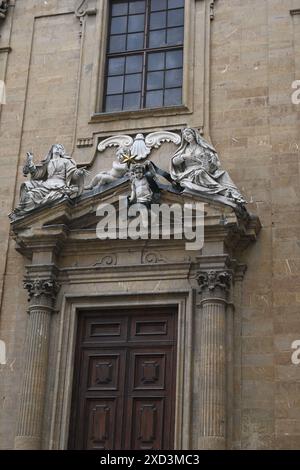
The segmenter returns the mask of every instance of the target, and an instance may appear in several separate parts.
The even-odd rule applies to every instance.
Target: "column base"
[[[17,450],[41,450],[41,440],[39,437],[31,436],[18,436],[16,437],[15,438],[15,442],[14,449]]]
[[[226,450],[226,439],[222,437],[208,436],[204,437],[200,437],[198,443],[198,449],[201,450]]]

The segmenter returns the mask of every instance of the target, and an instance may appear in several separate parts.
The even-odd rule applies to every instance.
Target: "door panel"
[[[141,352],[137,353],[133,353],[132,361],[134,367],[132,380],[134,384],[131,384],[132,392],[140,390],[165,390],[165,376],[166,354],[162,353],[144,353]]]
[[[87,389],[88,391],[95,390],[118,390],[119,388],[120,354],[103,354],[97,355],[89,356],[88,373],[88,382]]]
[[[128,404],[128,414],[131,418],[127,426],[128,430],[126,446],[127,449],[138,450],[145,450],[164,449],[163,442],[163,437],[164,431],[163,427],[164,421],[164,398],[153,398],[149,399],[145,398],[130,398]]]
[[[88,449],[96,449],[101,450],[113,448],[116,437],[116,421],[117,399],[102,399],[86,400],[85,422],[87,423],[86,441],[85,448]]]
[[[141,315],[133,315],[131,319],[130,337],[129,338],[130,341],[152,342],[163,341],[173,341],[175,337],[175,328],[176,324],[173,318],[162,310],[160,314],[153,312],[153,314],[147,315],[139,314]]]
[[[127,336],[128,324],[128,316],[119,315],[103,314],[103,316],[93,314],[89,313],[89,314],[84,315],[83,323],[83,329],[81,341],[89,343],[94,342],[94,343],[113,342],[118,342],[126,340]]]
[[[177,317],[175,308],[145,309],[103,312],[80,312],[76,355],[75,361],[78,366],[75,369],[70,431],[69,449],[173,449],[173,444],[176,356],[176,321]]]

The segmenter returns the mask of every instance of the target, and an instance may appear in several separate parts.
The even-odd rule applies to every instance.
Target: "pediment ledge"
[[[12,222],[11,226],[12,234],[17,244],[17,250],[29,258],[35,250],[41,250],[43,246],[60,251],[66,244],[75,243],[83,246],[87,242],[99,245],[106,243],[97,238],[95,229],[99,219],[96,214],[97,207],[101,204],[111,204],[117,207],[120,197],[126,198],[130,192],[130,184],[129,180],[124,180],[117,185],[113,184],[100,191],[95,191],[73,200],[67,199],[50,206],[43,206]],[[210,197],[187,191],[180,192],[170,186],[160,185],[162,203],[171,205],[175,203],[182,205],[186,203],[203,203],[205,214],[205,236],[207,240],[219,239],[230,240],[229,244],[234,247],[239,243],[244,247],[256,239],[261,227],[260,222],[257,216],[249,214],[247,210],[232,204],[225,203],[221,200],[222,196]]]

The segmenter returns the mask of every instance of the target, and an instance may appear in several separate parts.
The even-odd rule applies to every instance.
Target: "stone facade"
[[[300,215],[299,170],[299,106],[292,103],[292,82],[300,77],[300,0],[186,0],[185,23],[184,105],[179,108],[108,114],[100,113],[105,47],[107,0],[50,0],[46,2],[11,0],[6,17],[0,23],[0,79],[6,83],[7,104],[0,106],[1,217],[0,230],[0,339],[6,343],[7,363],[0,366],[1,375],[0,448],[67,448],[75,325],[75,310],[88,305],[128,305],[175,302],[179,307],[179,359],[177,388],[175,444],[177,448],[297,449],[300,445],[299,389],[300,367],[291,362],[292,342],[300,338],[299,304],[300,266],[299,237]],[[203,253],[187,258],[181,243],[165,244],[156,242],[146,247],[128,242],[121,245],[102,244],[84,231],[87,226],[95,227],[95,220],[89,215],[99,200],[98,194],[93,201],[84,200],[75,208],[66,202],[29,216],[26,222],[16,223],[12,230],[7,216],[17,204],[25,152],[30,150],[42,158],[54,142],[62,142],[77,163],[88,166],[93,175],[111,166],[115,151],[96,152],[98,143],[113,134],[136,134],[164,129],[176,132],[187,126],[198,128],[217,150],[224,166],[249,202],[248,211],[259,216],[262,228],[255,217],[240,225],[234,213],[228,215],[232,230],[218,226],[221,211],[209,205],[206,220],[206,244]],[[168,143],[154,153],[152,161],[167,171],[174,144]],[[33,340],[41,329],[45,333],[38,344]],[[107,194],[112,201],[124,187]],[[212,368],[203,362],[206,353],[213,362]],[[24,276],[31,300],[28,308],[28,294],[23,287]],[[165,200],[174,200],[173,194],[164,194]]]

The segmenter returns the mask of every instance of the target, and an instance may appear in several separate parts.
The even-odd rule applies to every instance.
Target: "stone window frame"
[[[49,411],[51,416],[51,422],[45,433],[44,442],[47,449],[54,450],[66,450],[68,445],[73,384],[74,363],[77,334],[78,316],[82,310],[87,310],[111,308],[129,308],[135,306],[177,306],[178,312],[176,383],[175,416],[174,449],[190,449],[192,437],[190,428],[192,389],[191,371],[193,366],[192,359],[194,295],[192,290],[183,289],[182,291],[166,291],[155,294],[147,292],[137,294],[111,293],[100,295],[79,295],[65,294],[62,300],[61,316],[59,328],[58,342],[55,347],[57,353],[55,361],[55,375],[51,381],[54,387],[49,396],[51,403]]]
[[[131,111],[102,112],[104,92],[109,15],[109,0],[98,0],[96,4],[97,8],[96,24],[95,51],[94,66],[91,84],[90,123],[104,122],[118,120],[121,128],[126,126],[127,118],[136,118],[178,115],[196,114],[198,128],[204,128],[209,114],[209,101],[207,97],[209,93],[210,57],[210,23],[213,18],[212,9],[215,0],[185,0],[184,26],[183,88],[181,105],[162,108],[147,108]]]
[[[183,64],[177,63],[169,66],[166,60],[157,67],[150,66],[149,60],[153,54],[162,54],[166,55],[178,52],[183,54],[183,39],[179,42],[155,45],[150,42],[159,32],[164,31],[165,37],[171,31],[178,32],[183,27],[184,17],[182,23],[174,24],[157,25],[151,29],[151,16],[163,14],[166,18],[173,13],[184,12],[185,0],[180,0],[181,4],[169,7],[167,3],[163,9],[152,12],[151,7],[151,0],[144,0],[144,9],[131,13],[130,6],[135,4],[136,0],[126,0],[129,4],[129,9],[126,13],[122,11],[113,16],[113,5],[125,0],[110,0],[110,10],[108,34],[107,40],[109,42],[122,33],[122,37],[127,41],[124,50],[120,50],[108,47],[106,53],[106,72],[104,78],[104,89],[101,112],[113,112],[128,111],[152,108],[162,108],[182,105],[182,98]],[[130,19],[140,18],[142,13],[144,19],[143,24],[137,32],[130,32]],[[161,83],[156,86],[148,88],[148,79],[151,74],[159,74]],[[160,96],[164,103],[157,105],[147,105],[148,98],[153,93]],[[123,70],[109,72],[109,63],[120,60],[123,62]],[[180,97],[176,97],[177,102],[172,104],[165,104],[169,92],[177,92],[180,88]],[[127,47],[129,39],[138,35],[144,44],[133,47]],[[119,109],[111,110],[107,109],[109,106],[108,101],[116,96],[120,102]],[[114,31],[113,26],[113,21],[125,21],[126,25],[124,31]],[[167,80],[168,73],[172,74],[179,71],[178,82],[168,85]],[[139,58],[139,64],[131,70],[127,70],[127,61],[131,58]],[[138,101],[133,108],[126,107],[126,98],[133,97],[133,93]],[[118,91],[110,89],[110,80],[116,80],[120,87]],[[138,86],[134,89],[125,89],[131,77]]]

